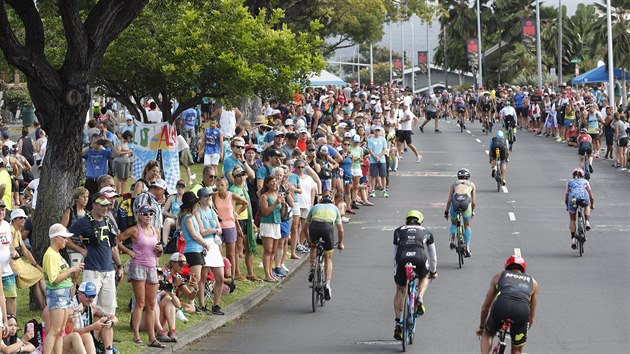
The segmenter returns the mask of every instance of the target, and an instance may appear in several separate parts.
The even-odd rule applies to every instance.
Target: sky
[[[439,22],[435,21],[428,29],[425,23],[415,16],[410,21],[403,24],[402,33],[401,37],[401,24],[397,23],[390,26],[384,25],[384,34],[378,46],[390,47],[390,32],[392,33],[391,38],[391,42],[392,48],[396,51],[401,52],[403,42],[407,55],[407,59],[414,58],[414,61],[416,56],[411,54],[414,52],[427,50],[427,29],[430,50],[429,61],[433,58],[433,49],[437,47],[439,42],[438,37],[440,30]],[[329,59],[332,61],[357,61],[352,59],[356,52],[357,48],[346,48],[338,51]],[[567,7],[567,12],[570,17],[573,14],[579,3],[592,3],[601,2],[604,0],[561,0],[563,5]],[[541,0],[545,5],[557,7],[559,0]],[[412,32],[414,37],[412,42]]]

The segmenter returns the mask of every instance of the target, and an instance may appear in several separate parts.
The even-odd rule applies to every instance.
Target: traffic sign
[[[573,58],[575,59],[571,59],[570,63],[575,63],[573,64],[580,63],[581,63],[581,59],[577,58]]]

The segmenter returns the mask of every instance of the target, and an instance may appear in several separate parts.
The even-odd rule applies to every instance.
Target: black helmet
[[[333,201],[333,199],[331,195],[325,195],[327,196],[322,196],[320,201],[322,204],[325,203],[332,203]]]
[[[470,177],[470,173],[468,169],[465,168],[461,168],[457,173],[457,178],[460,179],[469,179]]]

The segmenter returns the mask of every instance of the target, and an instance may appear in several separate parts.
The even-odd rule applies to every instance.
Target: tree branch
[[[34,1],[10,0],[6,0],[9,5],[14,8],[16,12],[24,24],[25,30],[25,46],[38,55],[43,55],[45,43],[43,23],[42,22]]]
[[[67,48],[63,72],[67,69],[72,70],[75,68],[85,68],[88,57],[88,40],[87,35],[79,14],[79,9],[77,4],[77,0],[59,0],[59,12],[63,25],[67,42]]]

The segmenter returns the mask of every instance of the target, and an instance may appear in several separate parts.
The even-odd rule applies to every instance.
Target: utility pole
[[[607,41],[608,47],[608,75],[609,78],[608,83],[608,101],[610,106],[616,108],[614,96],[614,73],[613,52],[612,48],[613,43],[612,38],[612,30],[611,7],[611,0],[606,1],[607,8],[606,12],[607,20],[607,31],[608,37]]]
[[[563,58],[562,33],[563,28],[562,23],[562,0],[558,0],[559,5],[558,6],[558,26],[557,24],[558,30],[558,87],[563,84],[563,72],[562,68]]]
[[[389,26],[389,82],[392,83],[393,81],[393,74],[392,55],[392,26],[390,21]]]
[[[404,72],[405,64],[405,60],[404,39],[404,23],[401,22],[401,52],[402,56],[401,65],[401,83],[404,90],[405,86],[405,77]]]
[[[483,86],[482,69],[483,65],[482,64],[483,60],[482,55],[482,45],[480,17],[480,0],[477,0],[477,20],[478,42],[478,70],[477,89],[479,89]]]
[[[443,61],[444,67],[443,66],[444,74],[445,89],[448,89],[448,80],[447,63],[447,59],[446,40],[446,30],[443,25]]]
[[[542,67],[541,50],[540,27],[540,17],[539,0],[535,0],[536,2],[536,44],[537,60],[538,82],[538,87],[542,89]]]
[[[430,52],[429,35],[429,21],[427,21],[426,24],[426,30],[427,50],[427,63],[428,83],[428,93],[430,94],[432,93],[431,86],[432,88],[431,73],[431,59],[430,61],[431,56]]]

